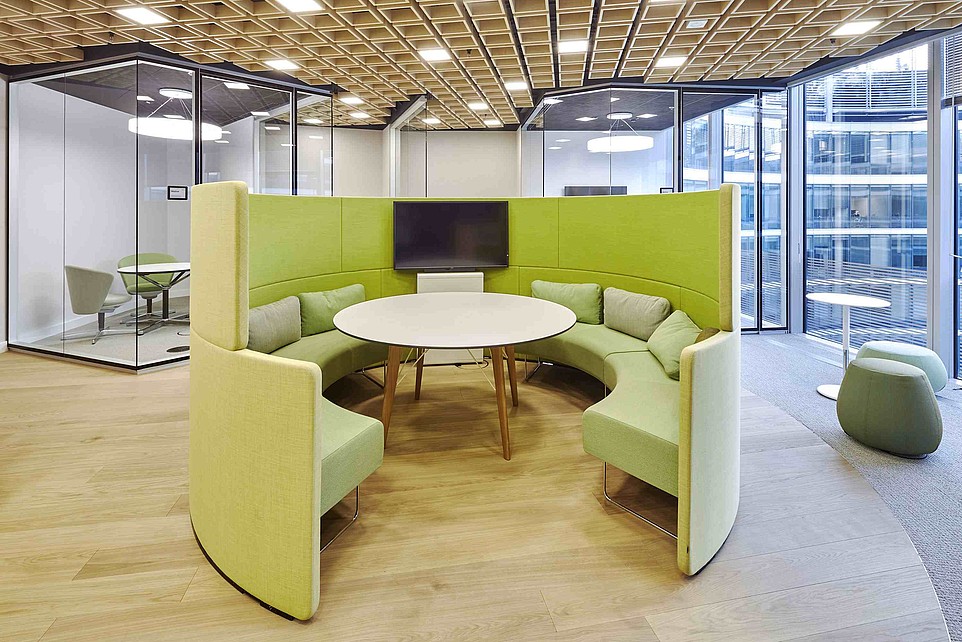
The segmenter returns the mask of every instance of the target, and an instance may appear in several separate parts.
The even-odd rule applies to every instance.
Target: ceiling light
[[[626,120],[632,118],[633,114],[630,112],[613,112],[606,115],[609,120]]]
[[[432,125],[436,125],[441,123],[441,119],[434,117],[427,117],[421,119],[424,124]]]
[[[248,90],[249,86],[245,83],[232,81],[228,81],[224,83],[225,87],[235,90]]]
[[[148,8],[135,6],[117,9],[118,14],[132,21],[145,25],[161,24],[169,22],[168,18]]]
[[[272,131],[280,131],[281,128],[279,126],[267,125],[266,127],[265,125],[265,130]]]
[[[311,11],[317,11],[321,9],[320,5],[314,0],[278,0],[281,5],[285,7],[289,11],[295,13]]]
[[[144,102],[153,102],[153,98],[149,96],[145,95],[139,95],[135,98],[139,101]]]
[[[597,120],[597,117],[593,117],[583,116],[584,117],[579,117],[575,120],[582,122],[588,122],[592,121]]]
[[[655,61],[655,67],[662,68],[672,67],[670,68],[679,67],[687,61],[687,56],[664,56]]]
[[[322,120],[318,118],[307,118],[303,120],[307,124],[315,125],[323,123],[322,122]]]
[[[882,22],[877,20],[870,21],[855,21],[842,24],[830,34],[834,36],[852,36],[865,34],[878,26]]]
[[[706,27],[708,23],[708,19],[693,19],[686,22],[686,28],[691,29],[700,29]]]
[[[231,132],[227,130],[223,130],[222,128],[221,132],[223,135],[227,135],[231,134]]]
[[[551,146],[547,148],[550,150],[558,150],[563,149],[559,146]]]
[[[362,99],[356,96],[350,95],[346,95],[339,98],[340,102],[349,105],[358,105],[363,103]]]
[[[324,139],[323,138],[323,136],[317,135],[312,135],[308,136],[309,139],[318,140]]]
[[[555,140],[555,142],[562,143],[570,142],[570,139],[564,138],[560,138]]]
[[[221,139],[220,139],[212,141],[215,143],[222,144],[229,144],[229,141],[227,140]]]
[[[276,59],[265,61],[265,64],[276,70],[283,71],[295,70],[300,67],[292,61],[285,59]]]
[[[517,81],[508,81],[504,83],[504,86],[507,91],[522,91],[527,90],[528,86],[526,81],[522,80]]]
[[[610,100],[612,103],[620,100],[620,98],[618,97],[611,97]]]
[[[631,135],[623,135],[619,136],[604,136],[587,140],[587,148],[590,153],[608,153],[638,151],[650,149],[654,146],[654,140],[651,136]]]
[[[469,108],[474,111],[481,111],[489,109],[487,103],[480,101],[475,102],[468,103]]]
[[[164,115],[164,118],[171,119],[179,120],[183,120],[184,116],[177,114],[167,114],[169,115]]]
[[[162,88],[157,91],[162,96],[174,99],[188,100],[192,98],[192,93],[188,90],[173,88]]]
[[[251,115],[257,117],[266,117],[270,116],[270,113],[265,111],[250,111]]]
[[[656,114],[648,113],[643,113],[645,114],[640,114],[636,117],[646,119],[653,118],[657,116]]]
[[[355,111],[350,114],[351,117],[357,119],[365,119],[370,117],[367,113],[360,111]]]
[[[567,40],[567,41],[558,41],[558,53],[577,53],[586,52],[588,47],[588,40]]]
[[[431,48],[427,49],[417,50],[422,59],[428,62],[434,62],[450,60],[451,56],[447,50],[442,48]]]
[[[193,140],[194,126],[193,122],[183,119],[169,119],[153,117],[141,117],[139,118],[129,118],[128,123],[128,131],[136,134],[153,137],[177,140]],[[223,132],[221,128],[215,125],[207,123],[201,123],[201,140],[206,141],[219,141]]]
[[[559,104],[563,102],[561,99],[555,98],[546,98],[542,101],[548,105],[552,105]]]
[[[485,126],[492,127],[500,127],[502,124],[500,120],[494,119],[488,119],[483,121]]]
[[[291,143],[281,143],[281,146],[284,147],[293,147],[293,144]]]

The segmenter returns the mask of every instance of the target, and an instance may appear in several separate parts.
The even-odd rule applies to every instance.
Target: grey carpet
[[[841,429],[836,418],[834,402],[817,395],[816,386],[823,383],[841,383],[841,352],[804,335],[745,335],[743,343],[743,384],[747,389],[784,409],[828,443],[844,457],[870,482],[902,524],[914,543],[930,575],[942,605],[952,640],[962,642],[962,488],[962,393],[952,381],[938,396],[943,417],[943,440],[937,452],[922,460],[908,460],[866,447],[848,437]]]

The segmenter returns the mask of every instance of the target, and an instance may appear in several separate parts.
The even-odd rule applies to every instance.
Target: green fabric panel
[[[368,343],[344,334],[337,330],[306,336],[296,342],[283,347],[272,353],[273,356],[310,362],[317,364],[322,369],[322,383],[324,390],[339,379],[355,371],[355,356],[353,350],[362,344]]]
[[[393,199],[383,198],[342,198],[341,203],[342,231],[342,269],[346,271],[393,268]]]
[[[616,383],[606,383],[612,390],[608,396],[585,411],[583,419],[583,441],[585,451],[622,470],[673,495],[678,496],[679,383],[668,378],[655,358],[648,352],[609,354],[605,364],[606,378]]]
[[[592,272],[576,270],[528,267],[519,267],[519,293],[523,295],[531,295],[530,283],[534,280],[542,280],[558,282],[577,283],[591,282],[600,284],[602,288],[615,287],[631,292],[646,294],[652,296],[658,296],[668,299],[674,308],[680,308],[682,301],[681,289],[674,285],[641,278],[601,272]]]
[[[381,295],[385,297],[403,294],[410,294],[416,292],[416,272],[410,271],[396,271],[392,269],[385,269],[380,271],[381,277]]]
[[[919,456],[933,453],[941,442],[943,427],[941,415],[935,395],[926,374],[921,368],[899,361],[859,356],[849,365],[840,387],[836,408],[840,426],[852,438],[870,447],[905,456]]]
[[[648,341],[648,347],[650,351],[660,362],[668,376],[675,380],[679,380],[681,355],[685,348],[695,343],[702,330],[688,316],[684,311],[676,310],[663,322],[659,325]]]
[[[282,347],[297,341],[301,338],[301,324],[299,300],[293,296],[262,306],[251,308],[249,318],[249,330],[248,349],[263,353],[270,353]]]
[[[721,319],[721,305],[717,301],[699,293],[679,287],[679,304],[674,306],[677,309],[683,310],[693,321],[701,327],[719,327]],[[735,321],[737,324],[741,316],[736,314]]]
[[[321,448],[322,452],[321,473],[320,513],[327,512],[380,466],[383,458],[383,426],[380,421],[342,408],[324,398],[321,403]]]
[[[680,194],[631,196],[599,199],[581,198],[560,198],[559,215],[559,266],[563,268],[616,273],[679,285],[717,299],[719,295],[719,191],[706,191]],[[598,211],[603,199],[603,217]]]
[[[509,198],[509,265],[528,266],[558,267],[558,218],[559,198]]]
[[[533,297],[553,302],[568,308],[575,313],[578,322],[592,324],[600,324],[602,320],[602,288],[598,284],[590,283],[562,283],[538,280],[531,282],[531,293]]]
[[[250,287],[255,288],[274,283],[341,271],[341,199],[325,197],[262,195],[251,194],[250,200]]]
[[[490,269],[484,270],[484,292],[490,292],[516,295],[519,293],[518,284],[518,267],[509,267],[501,269]]]
[[[381,293],[381,275],[379,270],[370,270],[359,272],[345,272],[320,275],[272,284],[250,290],[250,302],[252,306],[266,304],[290,296],[294,296],[306,292],[313,292],[331,290],[355,284],[363,284],[367,299],[379,298]]]
[[[658,325],[666,319],[671,312],[671,303],[665,298],[630,292],[617,288],[606,288],[603,295],[604,299],[604,324],[613,329],[647,341]]]
[[[353,371],[367,368],[387,360],[388,346],[383,344],[365,341],[355,339],[351,347],[352,363]]]
[[[869,341],[862,345],[857,354],[857,358],[878,358],[894,360],[916,366],[925,372],[934,391],[938,392],[945,388],[948,382],[947,372],[943,363],[936,353],[924,347],[893,341]]]
[[[603,325],[576,323],[571,329],[557,336],[537,341],[516,345],[516,352],[575,367],[595,377],[600,381],[604,381],[604,368],[605,358],[611,354],[624,352],[647,351],[647,345],[644,341],[611,329]]]
[[[353,284],[338,289],[323,291],[303,293],[296,295],[300,302],[301,330],[302,335],[307,336],[336,329],[333,322],[334,316],[342,310],[365,300],[365,293],[363,285]]]

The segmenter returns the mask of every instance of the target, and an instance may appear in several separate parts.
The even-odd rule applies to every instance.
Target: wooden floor
[[[191,534],[187,503],[187,367],[136,376],[7,352],[0,356],[0,640],[19,640],[407,640],[821,640],[947,640],[935,593],[910,541],[871,487],[832,449],[782,411],[751,395],[743,397],[742,504],[733,534],[712,563],[693,579],[677,572],[673,541],[602,501],[602,464],[581,450],[580,413],[603,393],[599,382],[567,368],[544,368],[521,388],[521,406],[511,411],[513,459],[506,463],[500,456],[497,413],[488,384],[477,370],[442,367],[426,368],[421,402],[412,402],[413,375],[402,381],[384,464],[361,489],[361,519],[321,556],[321,608],[310,623],[289,622],[266,611],[226,583],[205,561]],[[370,381],[352,375],[328,392],[333,399],[377,416],[381,393]],[[618,477],[619,497],[670,522],[674,509],[663,495]],[[326,534],[340,524],[326,519]]]

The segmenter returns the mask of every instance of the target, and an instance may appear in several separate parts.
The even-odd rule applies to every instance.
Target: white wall
[[[376,130],[369,130],[345,128],[335,128],[333,133],[334,165],[334,196],[359,196],[376,197],[385,196],[382,177],[384,148],[382,131]]]
[[[428,131],[427,156],[427,196],[445,198],[463,198],[512,197],[519,196],[518,157],[517,133],[498,131]]]
[[[7,250],[5,242],[0,242],[0,352],[5,351],[7,346],[7,318],[5,313],[7,297]],[[5,176],[7,168],[7,156],[5,152],[7,148],[7,122],[6,118],[0,118],[0,176]],[[6,238],[7,226],[7,203],[6,180],[0,180],[0,215],[2,238]],[[7,76],[0,74],[0,114],[6,113],[8,94]]]

